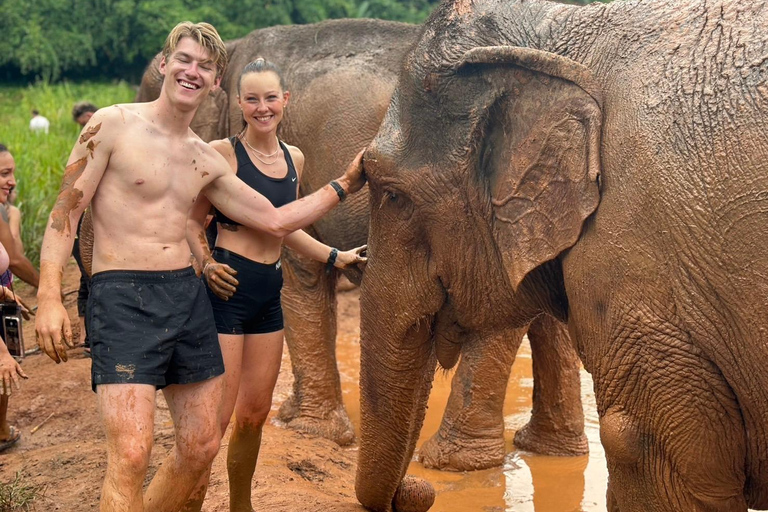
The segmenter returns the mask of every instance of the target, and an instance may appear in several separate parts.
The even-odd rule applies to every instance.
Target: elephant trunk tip
[[[426,512],[431,508],[435,501],[436,494],[433,486],[427,481],[414,476],[406,475],[396,490],[393,501],[393,512]]]

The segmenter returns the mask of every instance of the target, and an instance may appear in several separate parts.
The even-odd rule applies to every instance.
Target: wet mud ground
[[[9,483],[19,472],[24,483],[44,487],[43,495],[36,500],[38,510],[80,511],[97,510],[101,483],[106,465],[103,434],[98,420],[95,397],[90,388],[90,361],[81,348],[71,351],[71,361],[58,365],[39,353],[28,357],[22,364],[30,379],[24,382],[22,390],[10,398],[9,421],[21,429],[23,438],[15,447],[0,455],[0,482]],[[597,418],[588,374],[583,373],[582,385],[591,455],[574,458],[542,457],[514,451],[511,435],[528,420],[532,385],[530,352],[524,345],[512,372],[505,409],[508,453],[504,467],[477,472],[455,473],[426,470],[418,463],[412,463],[409,472],[430,479],[438,493],[432,512],[487,511],[583,512],[605,510],[606,471],[597,431]],[[354,496],[354,477],[357,447],[341,448],[329,441],[287,430],[272,422],[265,427],[263,445],[252,496],[257,511],[363,511]],[[339,362],[346,405],[354,424],[359,425],[358,389],[359,333],[358,290],[339,294]],[[155,423],[155,442],[148,479],[152,476],[173,443],[172,423],[160,393]],[[228,502],[225,459],[228,434],[214,465],[212,481],[203,511],[226,511]],[[451,373],[437,376],[420,443],[437,430],[449,392]],[[290,393],[292,378],[286,349],[275,396],[273,413]],[[64,273],[64,292],[76,290],[79,274],[73,262]],[[75,293],[67,295],[65,303],[72,319],[76,320]],[[33,322],[27,322],[24,329],[27,346],[34,346]],[[30,289],[21,292],[34,303]]]

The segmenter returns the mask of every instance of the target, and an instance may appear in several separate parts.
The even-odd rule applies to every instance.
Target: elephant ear
[[[493,211],[493,233],[512,286],[516,290],[529,271],[558,256],[577,242],[585,221],[597,208],[599,201],[600,147],[602,117],[600,92],[586,67],[562,56],[527,48],[509,47],[474,48],[465,54],[459,68],[473,66],[472,72],[481,71],[492,85],[493,92],[487,110],[487,122],[483,135],[480,170],[490,192]]]

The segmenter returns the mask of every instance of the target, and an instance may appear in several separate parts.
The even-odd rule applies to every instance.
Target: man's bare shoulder
[[[207,143],[198,138],[192,143],[196,154],[200,155],[199,165],[205,176],[210,176],[210,179],[215,179],[230,171],[231,167],[227,157],[226,149],[223,145],[222,141],[214,141]],[[225,138],[223,142],[227,142]]]
[[[91,139],[98,136],[101,140],[124,133],[124,130],[127,124],[139,122],[141,115],[141,109],[134,108],[139,104],[118,104],[102,108],[95,112],[81,132],[78,142],[81,144],[86,143]]]

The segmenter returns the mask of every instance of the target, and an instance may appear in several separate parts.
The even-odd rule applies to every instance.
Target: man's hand
[[[39,303],[38,308],[35,325],[37,343],[41,350],[57,363],[68,360],[66,348],[74,348],[71,326],[67,312],[62,303],[59,301],[52,300],[47,302]]]
[[[4,353],[0,354],[0,378],[2,382],[0,384],[0,395],[11,395],[14,388],[19,391],[20,385],[19,377],[26,379],[28,378],[17,361],[9,354],[7,350],[3,350]]]
[[[358,153],[350,164],[342,177],[338,180],[347,194],[351,194],[360,190],[366,182],[366,179],[362,163],[362,160],[365,148]]]
[[[207,283],[209,287],[214,294],[223,300],[227,300],[233,296],[239,283],[234,277],[238,272],[226,264],[219,263],[209,257],[204,263],[203,272]]]

